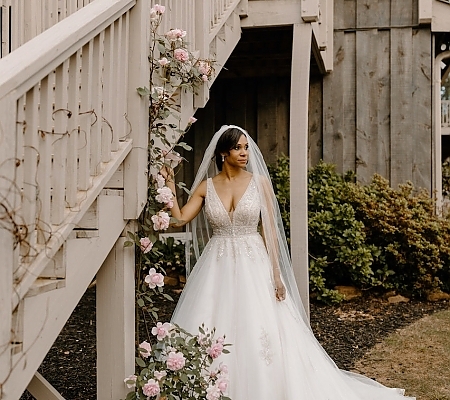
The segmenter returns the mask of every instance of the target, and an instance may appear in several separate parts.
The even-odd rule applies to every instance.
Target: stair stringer
[[[11,372],[1,387],[0,397],[4,400],[17,400],[26,388],[84,293],[123,231],[128,221],[123,219],[123,191],[103,191],[98,200],[99,236],[87,238],[70,238],[65,242],[66,252],[66,283],[65,287],[50,291],[31,297],[25,297],[20,303],[23,334],[22,350],[13,356]],[[119,195],[110,195],[117,192]]]

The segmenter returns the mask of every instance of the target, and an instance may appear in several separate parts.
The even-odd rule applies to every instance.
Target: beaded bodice
[[[240,236],[257,233],[257,227],[259,222],[260,212],[260,200],[258,190],[253,176],[239,202],[230,216],[216,192],[211,177],[207,181],[207,192],[205,202],[205,213],[212,228],[214,236]]]

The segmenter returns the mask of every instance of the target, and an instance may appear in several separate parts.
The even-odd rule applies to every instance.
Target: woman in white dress
[[[221,357],[229,369],[230,381],[227,395],[234,400],[404,400],[403,391],[385,387],[363,376],[339,370],[314,337],[300,299],[293,274],[280,214],[265,163],[257,146],[245,130],[236,126],[223,126],[214,136],[205,154],[192,188],[190,199],[181,210],[176,201],[171,215],[180,221],[178,226],[191,222],[194,251],[198,258],[172,317],[172,321],[193,334],[203,322],[209,328],[215,327],[218,334],[226,334],[226,343],[231,343],[230,354]],[[175,194],[175,183],[169,179],[168,185]]]

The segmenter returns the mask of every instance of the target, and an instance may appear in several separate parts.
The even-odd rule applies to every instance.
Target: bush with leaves
[[[375,261],[373,267],[385,289],[393,289],[415,296],[422,296],[432,291],[440,289],[448,290],[449,282],[448,277],[450,265],[450,221],[439,217],[435,212],[435,202],[426,190],[416,190],[410,182],[401,185],[396,189],[390,187],[388,181],[379,175],[374,175],[370,184],[366,186],[354,185],[348,196],[348,201],[355,208],[357,217],[366,227],[367,241],[376,246],[380,249],[380,255]]]
[[[135,392],[130,392],[126,399],[131,400],[155,398],[159,399],[174,400],[188,399],[231,400],[224,395],[229,382],[227,366],[221,363],[215,368],[211,367],[213,363],[222,354],[228,353],[224,337],[215,338],[215,330],[209,331],[202,325],[199,329],[199,334],[194,336],[176,325],[167,323],[163,324],[159,323],[152,329],[152,333],[157,339],[157,343],[153,345],[144,340],[138,347],[139,355],[135,358],[138,369],[137,374],[126,378],[125,382],[129,388],[135,388]]]
[[[379,288],[386,290],[394,290],[413,296],[421,296],[434,290],[450,291],[450,221],[436,216],[434,201],[426,191],[416,191],[410,183],[400,185],[398,189],[391,188],[387,180],[378,175],[374,175],[371,184],[364,186],[354,182],[354,172],[342,176],[336,172],[334,166],[321,162],[308,173],[308,225],[310,288],[320,301],[337,302],[343,298],[333,288],[337,285],[353,285],[362,289]],[[282,204],[289,201],[289,164],[286,157],[282,157],[280,163],[270,168],[276,182],[275,187],[277,197]],[[289,212],[283,215],[285,225],[289,218]]]

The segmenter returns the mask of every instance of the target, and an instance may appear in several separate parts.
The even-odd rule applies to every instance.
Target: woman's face
[[[226,155],[226,161],[230,166],[234,166],[238,167],[243,168],[247,165],[248,159],[248,142],[246,137],[243,133],[239,139],[235,147],[230,150],[228,155]]]

